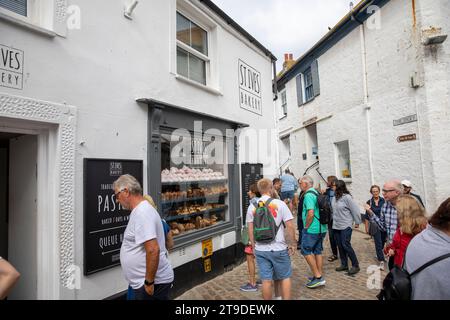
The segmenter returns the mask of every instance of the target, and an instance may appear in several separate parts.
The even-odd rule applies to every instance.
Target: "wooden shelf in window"
[[[161,185],[164,186],[185,186],[198,184],[205,185],[211,185],[225,183],[229,180],[227,179],[222,179],[218,180],[202,180],[188,181],[168,182],[162,182]]]
[[[224,205],[222,206],[217,208],[213,208],[208,210],[201,211],[194,213],[183,215],[170,216],[165,218],[165,221],[168,222],[179,220],[189,220],[190,218],[198,216],[198,215],[211,214],[218,212],[225,211],[227,208],[228,210],[228,205]]]
[[[218,194],[215,194],[206,196],[187,198],[182,198],[170,200],[164,200],[160,203],[164,206],[180,203],[196,201],[201,200],[205,200],[205,201],[218,198],[219,197],[228,195],[228,193],[222,193]]]

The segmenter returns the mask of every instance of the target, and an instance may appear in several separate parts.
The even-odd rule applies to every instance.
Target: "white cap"
[[[401,184],[405,186],[410,188],[412,187],[412,183],[408,180],[405,180],[401,181]]]

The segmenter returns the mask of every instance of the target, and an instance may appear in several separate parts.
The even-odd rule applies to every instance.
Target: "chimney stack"
[[[291,53],[285,53],[284,56],[284,60],[285,60],[283,64],[283,72],[287,71],[290,68],[295,64],[295,60],[293,58],[293,54]]]

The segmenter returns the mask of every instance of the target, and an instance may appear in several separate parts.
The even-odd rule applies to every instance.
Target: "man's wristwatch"
[[[154,281],[152,281],[150,282],[145,279],[144,284],[146,286],[150,286],[154,285]]]

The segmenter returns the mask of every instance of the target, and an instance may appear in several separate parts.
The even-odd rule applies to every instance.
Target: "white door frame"
[[[37,160],[38,164],[37,191],[37,209],[38,213],[37,230],[37,255],[38,299],[57,299],[74,297],[76,293],[68,291],[73,281],[74,251],[75,177],[75,149],[76,111],[75,107],[4,94],[0,92],[0,131],[27,134],[38,135],[38,149]]]

